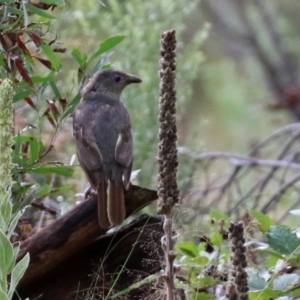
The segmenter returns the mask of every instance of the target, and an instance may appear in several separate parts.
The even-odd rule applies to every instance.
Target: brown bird
[[[73,115],[73,134],[76,140],[78,159],[81,166],[82,167],[91,186],[98,193],[98,215],[101,228],[107,228],[113,225],[119,225],[123,222],[125,218],[124,189],[128,189],[130,184],[130,180],[133,158],[133,151],[130,118],[126,108],[120,100],[121,93],[128,84],[142,82],[139,77],[115,70],[111,69],[105,69],[95,74],[81,92],[82,97],[81,101],[76,108]]]

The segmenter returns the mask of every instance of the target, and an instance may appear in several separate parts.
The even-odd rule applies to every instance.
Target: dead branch
[[[296,170],[296,171],[300,171],[300,164],[287,161],[277,160],[265,160],[259,159],[252,157],[235,154],[231,153],[219,152],[208,152],[200,154],[196,154],[185,148],[181,147],[177,150],[181,154],[186,154],[190,156],[197,162],[204,160],[215,159],[224,159],[229,161],[232,165],[242,167],[249,166],[249,167],[253,166],[264,167],[272,167]]]

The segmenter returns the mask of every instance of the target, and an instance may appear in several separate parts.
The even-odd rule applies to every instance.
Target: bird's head
[[[97,92],[111,97],[117,99],[119,99],[122,92],[124,88],[128,85],[132,83],[139,83],[143,81],[137,76],[133,75],[120,71],[112,69],[105,69],[100,71],[93,75],[93,76],[81,91],[82,97],[91,92]]]

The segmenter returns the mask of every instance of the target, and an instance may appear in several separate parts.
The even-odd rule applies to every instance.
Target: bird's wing
[[[131,127],[132,126],[128,125],[123,128],[119,134],[115,150],[115,157],[116,161],[122,165],[125,169],[123,175],[124,175],[123,180],[125,188],[126,189],[128,189],[130,183],[130,179],[132,167],[132,162],[133,160],[132,155],[133,153]]]
[[[130,124],[128,125],[123,127],[118,137],[115,149],[115,157],[116,161],[126,168],[130,166],[132,163],[132,155],[133,151],[132,146],[132,139],[131,128]]]
[[[79,159],[83,166],[89,171],[95,171],[100,169],[103,163],[102,155],[97,145],[92,126],[82,126],[80,118],[80,111],[75,111],[73,118],[74,118],[73,127],[73,134],[76,140]]]

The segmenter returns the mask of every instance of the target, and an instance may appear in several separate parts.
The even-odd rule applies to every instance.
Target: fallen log
[[[106,230],[101,229],[98,222],[97,211],[97,202],[96,195],[92,195],[86,200],[48,226],[38,232],[23,242],[21,243],[18,258],[19,261],[28,251],[30,254],[30,264],[18,286],[18,293],[39,280],[53,270],[62,265],[62,263],[94,242],[96,238],[100,237],[101,235],[105,234]],[[132,185],[125,195],[126,213],[127,217],[157,199],[157,195],[156,191],[151,190]]]
[[[137,219],[115,232],[102,236],[98,239],[75,254],[71,256],[42,277],[33,281],[22,289],[18,288],[18,294],[21,299],[26,299],[27,297],[31,299],[50,300],[57,299],[61,300],[88,299],[111,299],[114,293],[126,288],[135,282],[144,278],[160,270],[163,253],[160,247],[160,240],[163,234],[162,223],[159,218],[142,215]],[[116,299],[127,299],[126,293]]]

